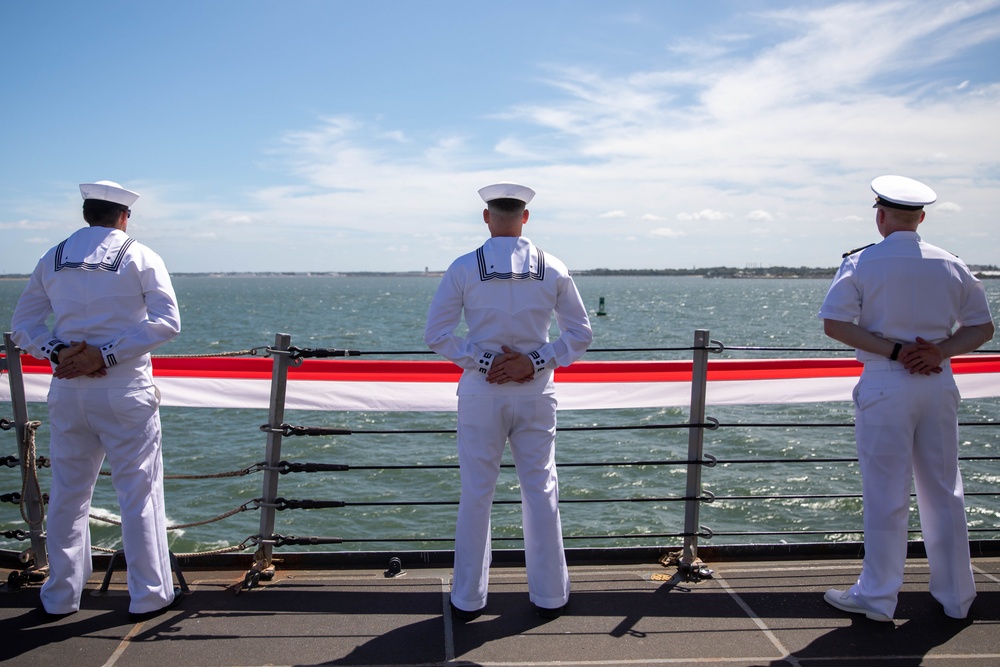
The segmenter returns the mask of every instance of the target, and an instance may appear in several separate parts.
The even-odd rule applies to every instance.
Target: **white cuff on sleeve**
[[[492,353],[494,352],[482,351],[477,361],[477,366],[478,372],[484,375],[488,374],[496,354]]]
[[[104,359],[105,367],[110,368],[118,363],[116,357],[114,350],[114,343],[109,343],[101,347],[102,355]]]
[[[551,349],[551,346],[547,345],[540,349],[529,353],[528,355],[532,362],[536,373],[543,370],[551,368],[555,369],[558,365],[553,357],[545,357],[543,351],[547,348]]]

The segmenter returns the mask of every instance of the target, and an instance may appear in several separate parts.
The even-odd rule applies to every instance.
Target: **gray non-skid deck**
[[[906,582],[893,624],[879,623],[841,613],[822,602],[822,593],[829,587],[847,587],[855,578],[861,562],[854,559],[708,563],[715,576],[695,583],[681,581],[674,568],[632,564],[570,567],[573,590],[568,614],[548,622],[536,616],[529,605],[523,568],[493,567],[487,613],[464,625],[446,613],[450,570],[404,565],[405,575],[386,579],[382,570],[279,570],[271,581],[237,595],[243,571],[186,571],[184,575],[192,591],[177,608],[141,624],[129,624],[123,573],[115,573],[107,595],[95,595],[104,573],[95,574],[77,614],[46,624],[37,613],[38,585],[0,592],[0,664],[70,667],[317,665],[484,665],[526,667],[556,665],[728,665],[732,666],[927,665],[985,667],[1000,664],[1000,557],[974,559],[979,594],[966,621],[950,620],[928,593],[926,560],[908,560]]]

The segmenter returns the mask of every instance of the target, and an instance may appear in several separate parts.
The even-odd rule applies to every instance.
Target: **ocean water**
[[[346,427],[356,431],[352,436],[284,438],[281,457],[287,461],[349,464],[347,472],[282,475],[278,495],[290,499],[347,501],[345,508],[281,511],[276,515],[276,534],[343,538],[343,545],[286,549],[450,549],[459,488],[454,435],[369,432],[454,428],[454,414],[288,411],[285,422],[297,425]],[[701,506],[701,524],[715,533],[712,544],[858,539],[861,525],[861,498],[815,497],[861,493],[857,463],[819,460],[854,457],[853,430],[848,426],[808,427],[813,424],[850,424],[854,414],[846,396],[843,402],[790,405],[709,406],[708,415],[730,426],[705,433],[705,453],[728,462],[703,470],[703,486],[719,499]],[[371,358],[430,358],[421,342],[425,314],[438,281],[435,277],[235,276],[175,276],[184,331],[158,354],[213,354],[272,345],[276,332],[290,333],[293,346],[358,349]],[[586,359],[688,359],[690,351],[621,352],[622,348],[690,348],[696,329],[704,329],[728,347],[759,347],[779,349],[725,351],[724,358],[847,356],[851,353],[825,337],[815,316],[829,283],[825,280],[579,276],[576,281],[591,314],[596,338]],[[566,546],[678,546],[683,528],[683,505],[671,499],[684,495],[687,430],[577,430],[573,428],[684,423],[687,408],[561,411],[557,451]],[[266,410],[162,408],[166,474],[181,477],[239,472],[264,459]],[[236,546],[259,532],[259,514],[252,501],[261,496],[262,473],[211,478],[166,480],[167,519],[172,526],[201,522],[247,506],[224,520],[170,531],[171,548],[176,554]],[[1000,461],[970,461],[963,464],[970,524],[977,539],[1000,538]],[[959,420],[994,426],[964,426],[961,433],[963,456],[1000,456],[1000,399],[964,400]],[[498,486],[492,524],[498,548],[519,548],[520,526],[517,478],[512,468],[503,469]],[[118,505],[109,478],[102,478],[95,492],[93,513],[117,518]],[[25,280],[0,280],[0,321],[7,323]],[[110,549],[120,546],[119,528],[92,521],[93,543]],[[38,454],[48,454],[46,405],[32,403],[28,412],[43,423],[38,433]],[[0,528],[24,528],[16,505],[0,505]],[[16,468],[0,474],[0,494],[21,490]],[[994,314],[1000,312],[1000,280],[985,282]],[[0,434],[0,455],[17,453],[13,435]],[[665,461],[664,465],[624,465],[630,461]],[[607,316],[595,316],[602,296]],[[394,469],[385,466],[435,466],[421,469]],[[0,416],[9,417],[9,404],[0,404]],[[43,490],[48,487],[48,469],[41,472]],[[811,535],[807,531],[834,531],[827,535]],[[919,526],[914,507],[910,524]]]

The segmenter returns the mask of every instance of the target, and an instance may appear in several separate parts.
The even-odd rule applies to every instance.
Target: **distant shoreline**
[[[819,268],[813,267],[758,267],[746,268],[724,267],[705,267],[686,269],[609,269],[603,268],[571,271],[574,276],[642,277],[647,276],[680,276],[731,279],[832,279],[837,271],[836,267]],[[440,278],[444,271],[368,271],[286,272],[270,271],[250,272],[231,271],[227,272],[170,272],[173,277],[204,277],[208,278],[227,277],[395,277]],[[973,265],[969,269],[980,279],[1000,279],[1000,268],[990,265],[983,266]],[[29,274],[0,274],[0,280],[26,280]]]

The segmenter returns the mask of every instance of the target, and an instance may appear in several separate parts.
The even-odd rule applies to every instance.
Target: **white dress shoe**
[[[889,616],[868,609],[864,607],[851,596],[849,591],[844,591],[830,588],[824,595],[824,599],[827,603],[836,608],[849,613],[854,613],[865,614],[868,619],[883,622],[891,622],[892,620]]]

